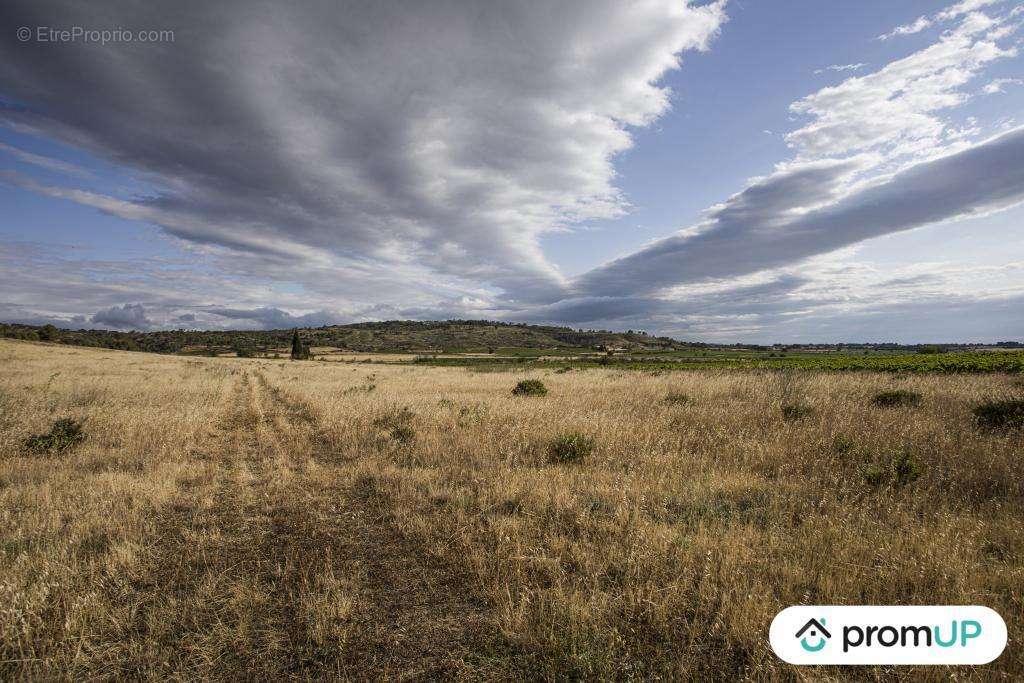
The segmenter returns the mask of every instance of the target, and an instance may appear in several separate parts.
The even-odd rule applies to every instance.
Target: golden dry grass
[[[607,370],[534,373],[551,391],[546,397],[512,397],[518,373],[476,373],[459,368],[171,357],[0,341],[0,679],[288,679],[573,678],[764,679],[1021,679],[1024,663],[1018,640],[1024,621],[1024,488],[1021,435],[978,432],[969,411],[982,398],[1020,390],[1011,377],[781,374],[730,371],[653,374]],[[1010,645],[996,664],[976,669],[799,669],[780,663],[767,647],[767,625],[783,606],[798,604],[983,604],[998,610],[1010,628]],[[86,441],[63,454],[26,453],[23,440],[67,416],[85,420]],[[550,441],[569,431],[594,437],[596,450],[581,464],[549,464]],[[917,408],[874,408],[871,396],[895,387],[923,394]],[[900,483],[891,468],[906,453],[920,475]],[[795,402],[814,408],[807,417],[783,420],[781,404]]]

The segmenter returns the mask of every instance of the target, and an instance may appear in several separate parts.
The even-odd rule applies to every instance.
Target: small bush
[[[676,405],[694,405],[695,402],[687,394],[674,392],[668,394],[664,400],[665,403]]]
[[[973,412],[976,423],[982,428],[995,430],[1000,429],[1019,429],[1024,428],[1024,399],[1004,399],[1002,400],[991,400],[977,406]]]
[[[835,453],[841,456],[844,456],[851,453],[855,450],[856,445],[852,438],[840,433],[841,434],[836,434],[833,440],[833,448]]]
[[[913,482],[923,474],[924,469],[922,465],[914,459],[908,451],[904,450],[896,453],[890,454],[869,465],[865,472],[865,479],[869,486],[875,488],[890,485],[896,488],[901,488]]]
[[[63,418],[54,422],[49,432],[29,437],[24,443],[25,448],[32,452],[63,452],[84,441],[86,436],[83,430],[83,424],[71,418]]]
[[[806,404],[798,403],[787,403],[782,405],[781,409],[784,419],[788,421],[793,421],[802,419],[810,416],[814,414],[814,409]]]
[[[407,407],[402,407],[377,418],[373,422],[374,426],[381,428],[390,429],[407,426],[412,420],[415,414],[412,410]]]
[[[512,394],[518,396],[545,396],[548,392],[546,387],[540,380],[534,379],[527,379],[519,382],[512,391]]]
[[[411,426],[405,425],[398,425],[391,428],[390,435],[392,439],[400,443],[409,443],[415,440],[415,431]]]
[[[556,464],[580,463],[591,455],[595,446],[595,438],[581,433],[575,432],[561,435],[552,442],[549,448],[549,462]]]
[[[554,372],[557,374],[562,374],[570,372],[573,369],[569,366],[564,366],[559,368]]]
[[[897,389],[878,393],[872,399],[872,404],[877,407],[911,407],[919,405],[922,397],[920,393],[904,389]]]

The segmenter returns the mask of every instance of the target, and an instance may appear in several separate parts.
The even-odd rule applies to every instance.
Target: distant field
[[[1024,351],[984,351],[929,354],[878,352],[858,352],[780,353],[721,350],[706,351],[644,352],[625,353],[609,356],[596,353],[580,353],[552,358],[543,353],[530,353],[527,349],[515,354],[498,353],[491,355],[472,354],[422,355],[413,358],[416,362],[442,366],[519,366],[530,363],[549,364],[560,361],[571,367],[609,366],[620,369],[651,370],[700,369],[800,369],[830,371],[865,371],[911,373],[1024,373]],[[411,360],[399,357],[400,361]]]
[[[979,429],[971,412],[983,400],[1024,394],[1019,353],[839,356],[737,360],[737,355],[592,367],[593,360],[522,361],[509,372],[482,372],[480,359],[451,359],[472,367],[439,367],[398,354],[373,364],[155,355],[0,340],[0,680],[61,679],[467,679],[916,680],[1024,679],[1024,456],[1022,431]],[[1010,646],[987,668],[803,669],[786,666],[767,649],[767,625],[782,607],[795,604],[980,604],[998,610],[1009,626]],[[513,396],[512,389],[524,377],[542,381],[546,396]],[[896,406],[876,406],[879,392],[899,390],[915,399]],[[80,423],[83,437],[49,431],[63,417]],[[657,362],[686,364],[692,372],[657,372]],[[813,369],[807,372],[770,372],[782,364]]]

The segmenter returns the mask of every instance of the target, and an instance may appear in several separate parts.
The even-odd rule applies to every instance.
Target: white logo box
[[[981,665],[995,660],[1004,650],[1007,640],[1006,623],[994,610],[981,606],[831,606],[795,606],[786,608],[777,615],[771,624],[769,636],[772,649],[785,662],[800,665]]]

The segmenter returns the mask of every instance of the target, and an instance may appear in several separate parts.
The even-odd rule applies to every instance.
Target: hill
[[[673,350],[705,345],[681,342],[667,337],[653,337],[641,331],[617,332],[478,320],[450,320],[446,321],[383,321],[299,329],[304,343],[312,347],[323,347],[362,352],[401,352],[486,351],[500,349],[574,349]],[[163,353],[202,353],[249,349],[262,352],[289,347],[292,329],[258,331],[214,331],[178,330],[143,332],[124,332],[85,329],[71,330],[15,324],[0,324],[0,337],[48,341],[84,346]]]

